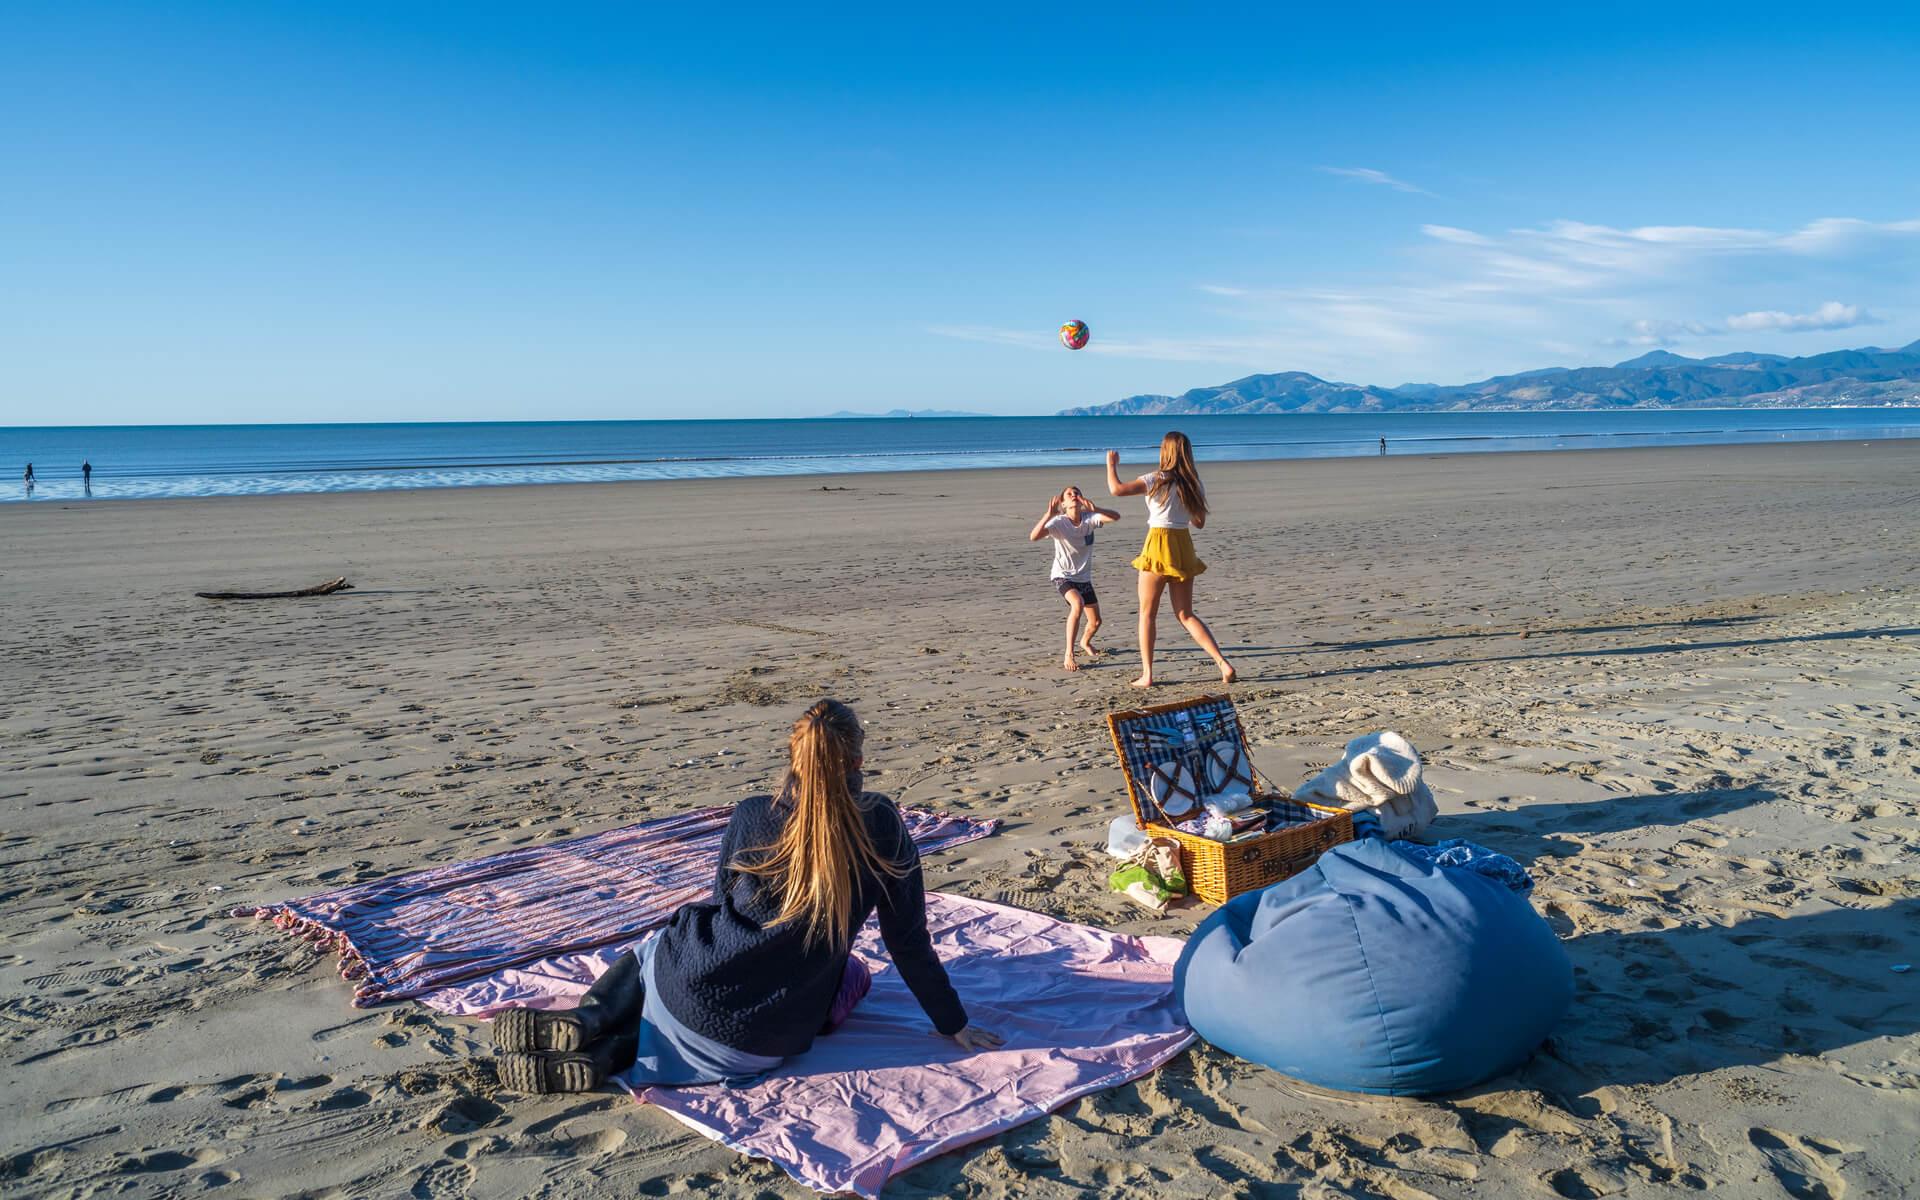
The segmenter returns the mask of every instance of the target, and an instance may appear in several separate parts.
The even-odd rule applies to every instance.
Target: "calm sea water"
[[[0,501],[26,500],[21,474],[30,461],[38,478],[34,501],[82,497],[81,462],[93,462],[93,498],[139,498],[1073,464],[1096,470],[1107,448],[1121,449],[1128,462],[1147,462],[1165,429],[1180,428],[1192,437],[1202,461],[1247,460],[1376,455],[1385,436],[1389,455],[1697,444],[1920,437],[1920,409],[1776,410],[1137,417],[350,424],[0,428]]]

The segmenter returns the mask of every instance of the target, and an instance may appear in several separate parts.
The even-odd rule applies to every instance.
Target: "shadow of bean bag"
[[[1463,1089],[1515,1068],[1525,1061],[1565,1014],[1573,994],[1572,966],[1556,936],[1523,896],[1469,870],[1417,864],[1374,837],[1330,849],[1313,868],[1265,889],[1235,897],[1198,926],[1176,966],[1175,988],[1190,1023],[1205,1040],[1223,1050],[1309,1083],[1337,1090],[1398,1096],[1427,1095]]]

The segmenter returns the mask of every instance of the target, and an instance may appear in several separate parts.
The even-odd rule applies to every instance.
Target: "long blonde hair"
[[[869,834],[859,802],[849,783],[862,754],[863,734],[858,718],[844,702],[824,698],[810,706],[791,728],[788,770],[778,799],[788,810],[780,835],[772,846],[762,848],[750,862],[744,855],[732,864],[735,869],[768,881],[780,898],[780,911],[773,925],[803,920],[808,947],[824,944],[838,951],[851,942],[853,907],[861,878],[869,871],[897,878],[905,874],[906,866],[882,857]]]
[[[1208,511],[1188,437],[1178,431],[1171,431],[1164,435],[1160,450],[1160,465],[1157,477],[1149,495],[1156,500],[1162,499],[1169,489],[1174,489],[1190,515],[1205,521]]]

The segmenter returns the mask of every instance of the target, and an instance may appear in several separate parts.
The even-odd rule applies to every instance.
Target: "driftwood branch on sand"
[[[197,597],[213,600],[252,600],[298,598],[322,596],[351,589],[353,585],[344,577],[339,577],[322,584],[299,590],[268,592],[242,592],[236,591],[214,592],[196,592]]]

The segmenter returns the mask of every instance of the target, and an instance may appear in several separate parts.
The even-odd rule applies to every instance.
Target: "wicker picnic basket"
[[[1295,801],[1253,772],[1255,804],[1280,811],[1289,823],[1260,835],[1224,842],[1181,831],[1165,821],[1154,802],[1145,777],[1148,764],[1167,754],[1193,753],[1200,745],[1222,738],[1233,738],[1244,755],[1247,746],[1232,699],[1221,695],[1108,713],[1109,729],[1126,778],[1128,797],[1137,822],[1149,835],[1172,837],[1181,845],[1189,890],[1210,903],[1221,904],[1237,894],[1267,886],[1307,869],[1328,848],[1355,838],[1351,813]]]

